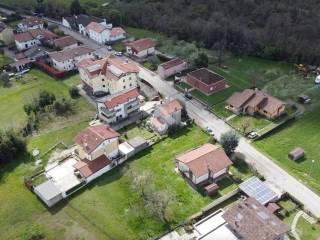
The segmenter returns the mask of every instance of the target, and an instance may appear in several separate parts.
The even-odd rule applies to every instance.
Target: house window
[[[131,87],[132,85],[130,82],[129,86]]]
[[[103,85],[103,88],[105,88],[105,85]]]
[[[126,86],[123,86],[123,89],[126,89]]]
[[[105,79],[102,79],[102,81],[105,81]]]
[[[123,79],[123,82],[125,82],[125,79]]]

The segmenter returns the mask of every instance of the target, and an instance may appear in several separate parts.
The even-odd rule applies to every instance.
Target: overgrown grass
[[[13,82],[11,87],[0,87],[0,112],[2,112],[0,120],[1,128],[8,128],[10,127],[17,128],[23,124],[27,117],[23,109],[24,104],[32,100],[37,95],[40,90],[46,90],[55,94],[57,98],[70,98],[68,90],[71,85],[75,85],[79,83],[79,79],[78,75],[73,76],[64,80],[57,80],[38,70],[32,70],[20,79]],[[72,115],[74,121],[77,116],[82,119],[94,116],[94,107],[89,104],[85,99],[80,98],[75,101],[75,106],[76,114]],[[63,118],[58,122],[61,124],[67,119]],[[57,121],[54,122],[57,126]]]

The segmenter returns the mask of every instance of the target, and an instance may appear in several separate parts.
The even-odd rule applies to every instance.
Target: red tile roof
[[[127,46],[129,46],[137,52],[139,52],[156,46],[156,41],[150,38],[145,38],[143,39],[142,39],[128,43],[127,42]]]
[[[182,162],[188,166],[190,170],[194,175],[199,177],[204,175],[211,171],[215,173],[226,168],[232,164],[232,162],[221,147],[207,143],[200,147],[183,154],[176,157],[176,160]]]
[[[188,74],[188,75],[193,77],[197,79],[199,81],[207,85],[210,85],[221,81],[225,81],[224,77],[206,68],[202,68],[198,69],[189,73]]]
[[[183,60],[179,58],[174,58],[176,59],[173,59],[164,63],[160,64],[160,66],[164,68],[166,70],[180,65],[185,64],[186,64],[186,61]]]
[[[136,98],[140,95],[138,90],[139,89],[135,88],[128,91],[124,92],[123,92],[109,99],[104,103],[107,108],[111,109],[119,105],[127,102],[131,100],[132,99]]]
[[[32,29],[26,32],[22,33],[15,34],[15,40],[19,42],[24,42],[32,40],[37,38],[46,40],[50,40],[56,38],[57,36],[57,35],[47,30],[38,28],[36,29]]]
[[[56,47],[63,48],[68,46],[73,45],[77,43],[77,40],[75,39],[71,36],[65,36],[54,40],[54,44]]]
[[[90,153],[94,150],[102,143],[106,140],[118,137],[120,136],[119,133],[114,130],[109,126],[104,124],[97,124],[99,125],[94,125],[87,128],[82,132],[76,136],[75,140],[76,144],[80,145],[84,151],[85,152],[89,154]]]
[[[86,46],[78,46],[78,47],[70,49],[67,49],[60,51],[53,52],[49,54],[50,57],[58,62],[63,62],[68,60],[73,59],[80,56],[88,54],[94,51],[95,50],[91,48]]]
[[[107,166],[112,162],[104,155],[103,155],[91,161],[85,159],[81,160],[74,165],[74,169],[75,167],[80,173],[83,177],[88,177]]]
[[[28,17],[24,19],[23,18],[22,24],[27,26],[28,27],[32,27],[38,25],[43,24],[43,22],[40,18],[32,16],[33,17]]]
[[[162,113],[162,114],[166,115],[170,115],[175,112],[179,111],[183,109],[183,107],[179,101],[177,100],[173,100],[160,106],[160,108],[159,108]]]
[[[92,22],[90,23],[85,27],[86,31],[90,31],[89,30],[99,33],[104,32],[102,31],[107,30],[107,27],[99,23],[95,22]]]
[[[121,35],[126,33],[125,30],[120,27],[114,27],[113,29],[112,27],[111,34],[110,35],[114,37],[115,36]]]

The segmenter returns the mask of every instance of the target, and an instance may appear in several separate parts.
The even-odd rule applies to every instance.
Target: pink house
[[[159,65],[157,71],[159,75],[163,78],[166,78],[170,76],[174,75],[187,69],[188,67],[188,66],[187,62],[179,58],[176,58],[164,63],[163,63]]]

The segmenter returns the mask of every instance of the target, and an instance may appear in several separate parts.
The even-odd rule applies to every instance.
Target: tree
[[[207,54],[203,52],[199,53],[197,57],[194,60],[194,66],[197,68],[208,67],[209,60]]]
[[[227,155],[231,155],[237,147],[239,142],[239,137],[237,133],[233,130],[231,130],[223,134],[222,135],[220,139],[220,143],[224,149]]]
[[[72,111],[72,106],[71,102],[64,98],[61,99],[63,100],[56,100],[53,105],[55,113],[58,115],[63,115]]]
[[[18,156],[26,152],[26,143],[25,139],[20,136],[17,132],[10,130],[8,131],[4,131],[0,132],[0,164],[8,163],[9,162],[16,159]]]
[[[252,126],[252,122],[251,122],[249,117],[244,117],[241,119],[240,126],[241,132],[244,134],[246,134],[251,131]]]
[[[82,13],[85,13],[85,11],[82,7],[79,1],[80,0],[73,0],[70,6],[70,14],[73,15],[78,15]]]
[[[153,215],[166,223],[170,222],[170,205],[175,202],[175,195],[170,192],[171,191],[165,190],[161,190],[159,191],[153,192],[149,194],[146,202],[146,209]]]
[[[77,86],[74,86],[70,88],[69,91],[70,97],[74,99],[80,97],[80,95],[79,90]]]
[[[0,75],[0,81],[3,86],[6,87],[10,86],[10,81],[8,73],[4,72],[3,71]]]

